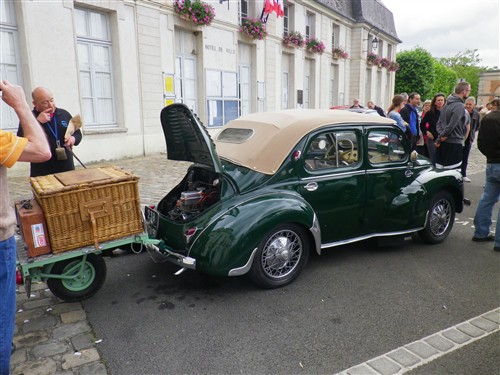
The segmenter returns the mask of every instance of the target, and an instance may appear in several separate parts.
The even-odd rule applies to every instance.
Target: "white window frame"
[[[315,37],[315,14],[308,12],[306,12],[305,19],[305,37],[310,39]]]
[[[290,29],[290,7],[288,3],[285,3],[283,6],[283,10],[284,14],[283,19],[283,35],[285,36],[289,34],[291,30]]]
[[[249,4],[249,0],[240,0],[238,4],[239,6],[239,21],[241,25],[244,18],[249,18],[250,16]]]
[[[114,87],[113,54],[109,18],[107,14],[84,8],[75,8],[75,12],[84,12],[86,35],[78,33],[77,27],[77,44],[79,48],[84,47],[88,49],[89,65],[88,69],[84,69],[79,65],[80,87],[80,94],[82,102],[82,106],[83,116],[85,117],[87,126],[112,127],[117,126],[116,119],[116,109]],[[104,16],[105,24],[101,24],[105,32],[103,37],[91,35],[94,30],[91,29],[90,19],[94,15]],[[101,68],[94,59],[94,49],[99,48],[103,51],[107,51],[109,69]],[[99,83],[99,77],[109,79],[109,96],[97,97]],[[89,74],[91,96],[84,97],[83,88],[83,74]],[[111,108],[105,111],[110,111],[111,117],[106,119],[101,115],[103,112],[99,110],[103,100],[110,102]],[[84,100],[90,100],[94,118],[84,112],[86,107]],[[76,22],[79,21],[77,13],[75,15]],[[78,56],[79,62],[81,66],[81,56]]]
[[[14,4],[12,0],[2,0],[2,19],[0,19],[0,78],[9,80],[10,83],[22,86],[22,69],[19,57],[19,47],[18,32],[15,15]],[[14,130],[18,128],[19,122],[18,118],[14,110],[2,101],[0,101],[0,111],[1,125],[3,130]],[[3,38],[11,38],[13,50],[10,52],[13,57],[11,61],[5,61],[5,54],[3,50],[7,44]]]
[[[251,65],[247,64],[241,64],[240,62],[239,69],[239,80],[238,84],[239,88],[239,92],[238,93],[240,101],[240,115],[244,115],[248,114],[252,112],[252,93],[251,80],[252,82],[251,75]],[[245,76],[244,71],[246,71],[249,80],[245,81],[244,78]]]
[[[340,33],[340,26],[334,23],[332,23],[332,31],[331,38],[332,48],[341,46],[340,45],[339,41]]]
[[[239,79],[238,74],[234,72],[210,69],[205,69],[205,76],[207,81],[205,85],[206,89],[207,123],[207,127],[211,128],[224,126],[228,122],[240,116],[241,107],[238,91],[238,83]],[[227,111],[230,103],[234,106],[236,103],[236,113],[229,117]],[[217,116],[213,115],[216,110]],[[219,103],[221,108],[219,114]]]
[[[283,71],[282,74],[282,109],[286,109],[290,108],[289,105],[290,90],[289,81],[289,72],[287,71]]]
[[[186,104],[192,111],[196,113],[198,112],[197,105],[198,101],[197,94],[197,76],[196,72],[197,68],[197,61],[195,56],[188,54],[180,53],[176,55],[175,84],[175,102]],[[193,68],[193,76],[189,78],[186,72],[187,63],[188,61],[192,62]],[[193,85],[193,96],[188,96],[188,85]]]

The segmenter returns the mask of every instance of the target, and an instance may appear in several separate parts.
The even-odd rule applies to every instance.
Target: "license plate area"
[[[156,238],[157,232],[158,234],[159,220],[159,212],[153,209],[148,206],[145,206],[145,212],[144,210],[146,225],[147,232],[150,237]]]

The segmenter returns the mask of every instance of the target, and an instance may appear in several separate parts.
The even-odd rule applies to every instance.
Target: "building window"
[[[339,69],[338,65],[334,64],[331,64],[330,69],[330,75],[329,96],[329,101],[330,107],[337,105],[338,105],[338,89],[339,73]]]
[[[289,20],[289,6],[288,4],[284,4],[283,8],[284,12],[283,21],[283,33],[285,36],[289,34],[290,33]]]
[[[340,29],[339,25],[337,25],[334,23],[332,23],[332,31],[331,38],[332,48],[340,46],[339,39]]]
[[[175,101],[179,103],[185,103],[192,111],[197,112],[196,77],[196,60],[194,57],[185,55],[179,55],[176,57],[175,76]]]
[[[286,109],[290,108],[291,101],[291,91],[293,87],[293,82],[290,82],[290,77],[293,77],[293,65],[291,55],[287,54],[282,54],[282,65],[281,88],[281,109]]]
[[[284,15],[283,18],[283,34],[287,36],[290,32],[294,31],[294,8],[293,4],[288,3],[284,3],[283,6]]]
[[[391,44],[387,44],[387,58],[390,60],[392,60],[392,46]]]
[[[310,13],[307,13],[305,17],[305,34],[306,38],[311,38],[315,37],[315,29],[314,31],[315,18],[314,14]]]
[[[236,72],[226,72],[218,70],[212,70],[206,69],[206,90],[208,127],[219,127],[224,125],[228,122],[239,117],[238,81]]]
[[[18,40],[17,29],[14,10],[13,1],[9,0],[0,2],[0,49],[1,53],[0,64],[0,77],[7,80],[13,84],[21,85],[21,67],[19,61]],[[2,101],[0,101],[0,120],[2,125],[2,129],[17,129],[19,122],[14,110]]]
[[[112,68],[112,46],[110,33],[108,16],[105,14],[83,9],[75,8],[76,27],[78,50],[78,56],[80,80],[80,91],[83,107],[83,114],[86,125],[116,125],[113,75]]]
[[[239,15],[240,21],[240,25],[242,22],[242,20],[249,17],[249,7],[248,0],[240,0],[239,6],[240,10]]]
[[[181,29],[175,29],[175,48],[176,52],[175,67],[175,101],[179,103],[185,103],[190,109],[196,113],[198,112],[197,103],[198,103],[197,84],[197,70],[196,47],[196,36],[191,32],[186,32]]]
[[[314,81],[313,64],[314,64],[313,60],[307,59],[304,62],[304,78],[303,101],[303,108],[307,109],[310,108],[314,108],[313,95],[312,95],[314,88]]]
[[[244,115],[248,114],[252,112],[252,97],[253,99],[252,90],[252,49],[249,45],[240,43],[238,47],[239,51],[239,87],[240,111],[240,115]]]
[[[384,57],[385,56],[384,53],[384,44],[383,39],[382,41],[379,37],[378,40],[379,40],[378,47],[378,53],[377,53],[380,57]]]

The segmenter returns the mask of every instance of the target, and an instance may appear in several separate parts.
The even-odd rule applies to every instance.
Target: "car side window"
[[[403,161],[406,157],[406,153],[402,141],[401,134],[391,130],[374,130],[369,132],[368,137],[368,156],[370,164],[377,164]]]
[[[332,169],[352,166],[357,165],[360,161],[358,157],[358,138],[355,131],[330,131],[318,135],[310,142],[306,152],[305,165],[306,170],[313,171],[327,169]]]

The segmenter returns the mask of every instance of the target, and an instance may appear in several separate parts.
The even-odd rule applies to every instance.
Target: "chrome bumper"
[[[147,245],[146,249],[147,248],[150,254],[154,261],[155,261],[150,251],[154,251],[156,253],[161,255],[163,260],[165,260],[180,266],[180,267],[196,270],[196,259],[176,253],[167,249],[162,249],[155,245]]]

